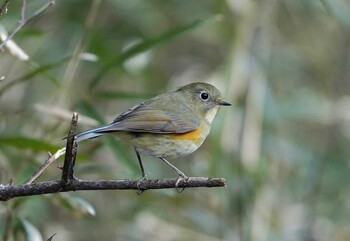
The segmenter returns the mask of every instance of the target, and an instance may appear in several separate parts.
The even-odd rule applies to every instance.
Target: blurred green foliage
[[[30,58],[23,62],[6,48],[0,54],[0,183],[20,183],[27,179],[47,157],[47,151],[54,151],[63,146],[73,110],[80,113],[79,126],[81,130],[112,121],[115,116],[134,104],[159,93],[172,90],[189,82],[202,81],[213,83],[234,106],[221,110],[213,124],[210,136],[199,150],[190,156],[173,161],[186,174],[196,176],[219,176],[227,179],[229,187],[212,189],[189,189],[180,194],[173,190],[148,191],[139,196],[134,191],[94,191],[20,198],[0,204],[0,240],[46,240],[56,233],[52,240],[270,240],[300,240],[341,241],[350,239],[350,192],[348,187],[350,167],[349,154],[350,122],[350,3],[346,0],[269,0],[265,1],[215,0],[190,1],[168,0],[128,0],[106,1],[60,0],[18,32],[13,40]],[[75,175],[81,178],[136,178],[140,176],[136,157],[131,148],[115,139],[107,137],[80,143]],[[10,1],[7,13],[0,16],[0,25],[10,33],[15,29],[21,17],[22,1]],[[174,173],[160,161],[144,156],[146,172],[150,178],[173,177]],[[45,4],[44,0],[27,1],[26,12],[27,18]],[[60,172],[55,166],[63,164],[61,160],[45,172],[41,180],[60,178]]]

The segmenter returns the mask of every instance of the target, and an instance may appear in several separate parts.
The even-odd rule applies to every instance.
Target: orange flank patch
[[[201,128],[198,128],[194,130],[189,132],[178,134],[172,134],[172,137],[176,139],[185,139],[191,141],[199,141],[201,138]]]

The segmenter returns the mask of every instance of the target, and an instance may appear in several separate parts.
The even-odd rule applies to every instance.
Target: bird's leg
[[[184,189],[183,187],[180,191],[177,189],[180,182],[181,180],[186,179],[183,181],[187,182],[186,181],[188,178],[184,173],[168,161],[164,158],[162,157],[158,157],[167,164],[177,172],[179,176],[176,182],[175,186],[178,191],[178,192],[182,192]]]
[[[181,171],[176,167],[164,158],[162,157],[158,157],[172,168],[178,173],[179,177],[186,178],[188,177]]]
[[[140,196],[143,192],[145,190],[141,188],[140,185],[142,181],[147,180],[147,177],[144,171],[144,169],[141,159],[140,155],[136,148],[135,149],[135,150],[139,164],[141,170],[142,176],[138,181],[137,184],[138,192],[137,192]]]
[[[142,163],[140,155],[136,148],[135,149],[135,150],[138,160],[142,175],[142,178],[147,178],[145,172],[144,173],[144,168]]]

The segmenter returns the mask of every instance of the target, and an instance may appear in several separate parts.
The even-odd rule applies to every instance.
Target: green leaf
[[[65,208],[70,214],[76,217],[87,216],[95,216],[96,212],[94,208],[90,203],[83,199],[82,198],[74,197],[64,194],[59,194],[61,195],[50,196],[55,203],[61,207]]]
[[[36,227],[32,224],[26,220],[22,218],[20,220],[21,223],[26,236],[26,240],[29,241],[43,241],[42,235],[40,233]]]
[[[40,139],[30,138],[32,137],[19,136],[15,136],[3,137],[4,136],[0,137],[0,145],[5,145],[12,146],[18,148],[25,149],[29,149],[37,151],[48,151],[52,152],[55,151],[61,147],[57,146],[56,146],[49,143]]]
[[[119,66],[125,61],[130,58],[140,53],[150,49],[158,45],[166,42],[176,37],[185,32],[193,29],[204,23],[207,19],[202,20],[196,20],[187,24],[181,26],[177,26],[153,38],[146,39],[121,53],[120,55],[113,59],[102,68],[92,79],[88,88],[93,89],[97,85],[99,81],[110,69],[114,67]]]
[[[81,101],[78,103],[78,107],[81,111],[83,113],[92,118],[97,120],[100,124],[106,124],[106,121],[104,117],[91,105],[87,102],[85,101]]]

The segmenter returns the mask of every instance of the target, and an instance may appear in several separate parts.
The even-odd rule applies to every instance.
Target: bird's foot
[[[187,182],[188,182],[189,178],[190,177],[185,176],[187,175],[181,174],[183,175],[179,175],[177,180],[175,184],[176,191],[179,193],[183,192],[185,190]],[[179,187],[179,185],[182,181],[183,186],[181,187]]]
[[[140,195],[146,190],[147,190],[146,188],[142,188],[142,182],[147,181],[148,181],[147,175],[143,175],[143,177],[138,180],[137,183],[137,190],[138,188],[137,194]]]

